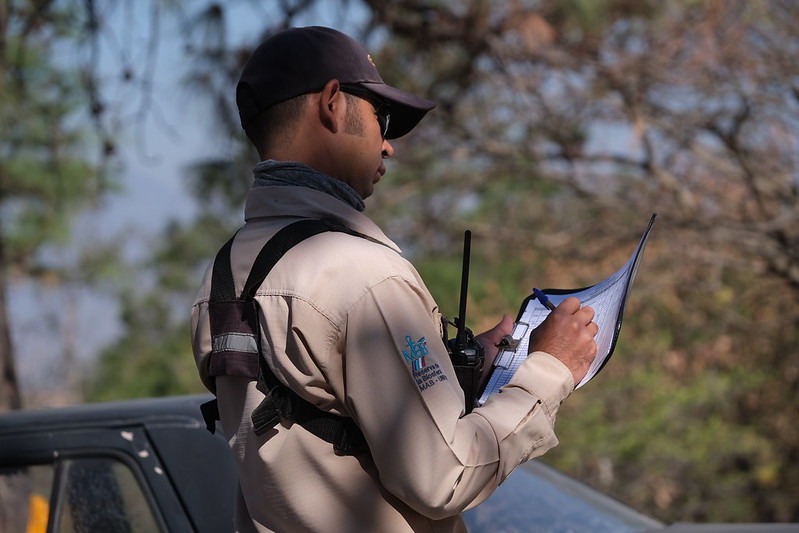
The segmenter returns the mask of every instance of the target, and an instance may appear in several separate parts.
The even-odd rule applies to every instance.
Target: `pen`
[[[534,288],[533,291],[534,296],[538,299],[540,303],[546,307],[551,311],[554,311],[556,307],[549,299],[544,292],[537,288]]]

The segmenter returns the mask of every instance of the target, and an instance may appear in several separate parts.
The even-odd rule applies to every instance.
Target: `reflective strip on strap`
[[[235,351],[236,352],[258,354],[258,348],[255,336],[251,334],[233,333],[227,333],[214,336],[212,343],[212,350],[214,353]]]

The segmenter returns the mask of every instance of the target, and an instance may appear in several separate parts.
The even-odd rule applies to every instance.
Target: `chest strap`
[[[295,245],[309,237],[328,231],[338,231],[361,237],[368,238],[336,221],[328,219],[305,219],[288,225],[277,233],[263,246],[254,262],[241,295],[236,295],[230,256],[234,236],[218,252],[213,265],[209,311],[212,341],[212,351],[209,364],[209,375],[214,376],[226,375],[257,379],[257,387],[266,397],[253,411],[252,418],[255,434],[262,435],[282,420],[295,422],[313,434],[332,444],[337,453],[353,455],[367,451],[368,447],[362,433],[352,418],[336,415],[322,410],[300,396],[276,378],[265,360],[261,344],[259,306],[254,296],[268,274],[282,256]],[[208,419],[213,416],[216,406],[208,405],[203,410],[210,431],[213,426]]]

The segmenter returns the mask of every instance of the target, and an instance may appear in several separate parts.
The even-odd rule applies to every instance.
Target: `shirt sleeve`
[[[511,381],[481,407],[464,416],[463,395],[440,334],[439,315],[434,302],[425,288],[403,278],[390,278],[367,291],[349,310],[344,338],[346,399],[348,408],[363,430],[383,485],[415,510],[435,520],[456,514],[483,501],[519,464],[543,453],[557,444],[553,428],[558,407],[574,388],[571,372],[559,361],[544,352],[533,353],[522,365]]]
[[[213,378],[209,374],[209,365],[212,348],[212,338],[211,338],[208,300],[210,296],[210,278],[211,266],[209,265],[206,271],[203,282],[192,306],[190,318],[192,349],[200,378],[203,384],[210,392],[215,393],[215,386]]]

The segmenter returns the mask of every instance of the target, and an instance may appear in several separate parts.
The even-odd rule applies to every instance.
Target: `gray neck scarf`
[[[313,169],[301,163],[286,161],[265,160],[254,167],[253,171],[255,179],[253,187],[272,186],[301,186],[324,192],[341,200],[359,211],[363,211],[365,207],[363,199],[352,187],[345,183]]]

